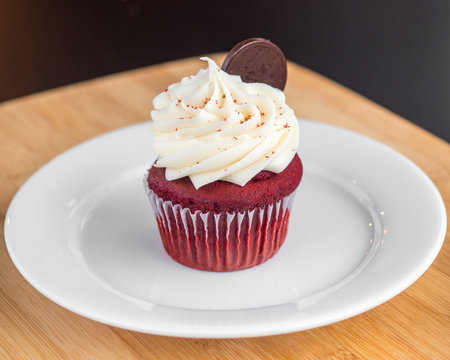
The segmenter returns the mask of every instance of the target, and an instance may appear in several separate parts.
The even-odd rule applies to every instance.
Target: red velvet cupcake
[[[209,63],[208,69],[203,69],[195,76],[187,77],[172,85],[154,99],[153,121],[152,128],[155,139],[154,145],[158,158],[149,171],[145,183],[148,195],[155,212],[160,234],[166,251],[177,262],[196,269],[214,271],[232,271],[256,266],[271,258],[280,248],[286,237],[293,196],[302,176],[302,164],[296,152],[298,141],[298,123],[293,111],[286,105],[283,92],[266,84],[242,82],[239,76],[230,75],[219,69],[211,59],[201,58]]]

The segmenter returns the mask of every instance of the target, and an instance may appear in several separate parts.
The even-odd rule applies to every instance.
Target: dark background
[[[89,1],[55,1],[43,0],[27,1],[0,1],[0,102],[46,89],[112,73],[176,59],[208,53],[229,50],[238,42],[249,37],[265,37],[279,45],[289,59],[314,70],[360,93],[450,142],[450,1],[446,0],[288,1],[279,0],[267,1],[183,1],[169,0],[153,1],[131,0]]]

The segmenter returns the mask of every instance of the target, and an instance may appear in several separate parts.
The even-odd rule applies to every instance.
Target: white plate
[[[439,193],[427,176],[409,160],[384,145],[352,132],[312,121],[301,120],[300,153],[305,165],[305,174],[294,202],[289,233],[284,246],[274,258],[256,268],[230,273],[216,273],[193,270],[175,262],[164,252],[142,182],[145,171],[156,156],[152,150],[148,122],[114,131],[81,144],[52,160],[26,182],[11,202],[5,221],[5,239],[11,257],[20,272],[36,289],[58,304],[86,317],[115,326],[148,333],[189,337],[238,337],[276,334],[312,328],[348,318],[379,305],[402,291],[422,275],[437,255],[444,239],[446,224],[445,208]]]

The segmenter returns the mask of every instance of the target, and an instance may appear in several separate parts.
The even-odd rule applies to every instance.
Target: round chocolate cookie
[[[286,59],[282,51],[274,44],[268,40],[260,38],[250,38],[239,43],[231,49],[224,61],[222,67],[223,70],[232,75],[239,75],[244,82],[256,82],[265,83],[277,88],[283,90],[285,86],[287,77],[287,68]]]

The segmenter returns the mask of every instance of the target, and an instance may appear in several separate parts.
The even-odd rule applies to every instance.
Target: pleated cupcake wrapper
[[[255,266],[268,260],[277,252],[283,243],[286,236],[291,206],[293,201],[294,193],[282,199],[267,205],[249,210],[237,212],[226,212],[216,213],[212,211],[208,212],[194,211],[158,197],[155,193],[146,186],[147,192],[154,211],[164,247],[167,253],[177,262],[196,269],[222,272],[243,269]]]

